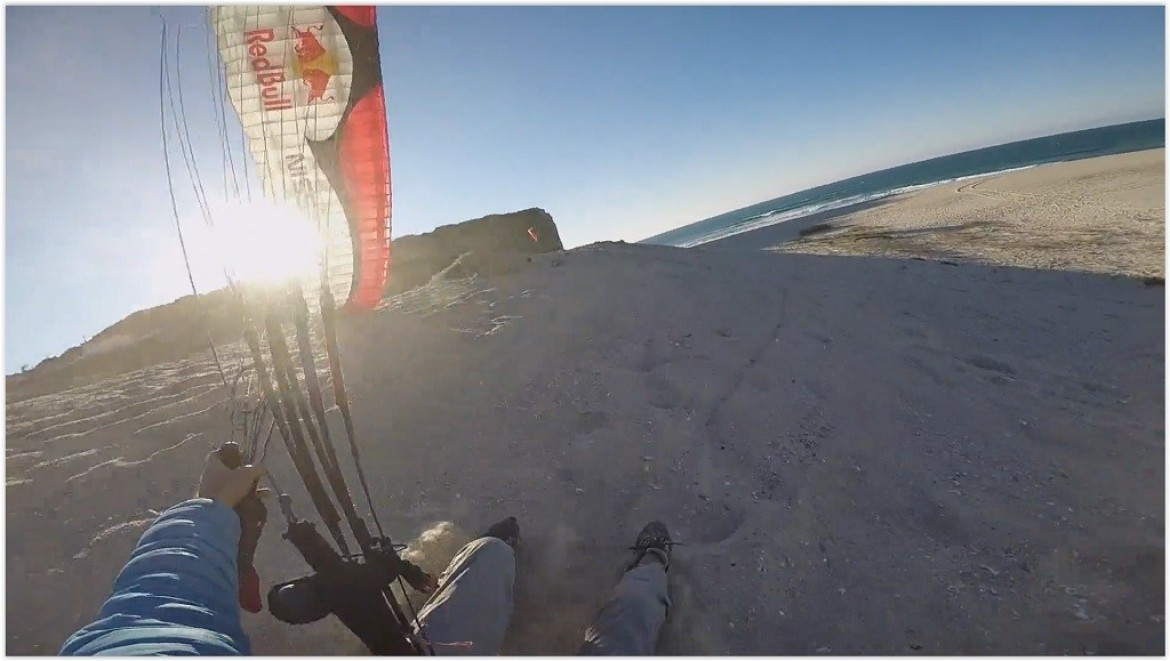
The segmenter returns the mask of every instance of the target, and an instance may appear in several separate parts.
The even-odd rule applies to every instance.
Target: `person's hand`
[[[262,467],[248,465],[235,469],[229,469],[221,460],[215,450],[208,455],[206,465],[201,478],[196,497],[217,500],[233,508],[247,495],[249,494],[264,471]]]

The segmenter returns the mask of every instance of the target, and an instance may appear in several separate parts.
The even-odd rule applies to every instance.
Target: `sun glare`
[[[265,202],[230,206],[213,211],[214,226],[211,231],[211,246],[229,275],[237,283],[256,285],[276,285],[292,280],[313,282],[317,279],[322,242],[315,226],[297,207],[280,205]]]

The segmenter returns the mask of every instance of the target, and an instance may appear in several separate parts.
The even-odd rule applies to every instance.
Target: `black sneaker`
[[[668,571],[671,558],[671,547],[677,543],[672,541],[664,523],[657,521],[652,521],[644,526],[630,550],[635,551],[635,557],[626,567],[627,572],[637,566],[651,562],[660,562]]]
[[[510,516],[492,525],[485,534],[485,536],[498,538],[506,543],[515,549],[520,539],[520,531],[517,519],[514,516]]]

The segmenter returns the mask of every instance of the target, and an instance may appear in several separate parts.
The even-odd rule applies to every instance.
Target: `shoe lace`
[[[635,545],[627,548],[629,550],[639,552],[645,551],[651,549],[667,550],[673,546],[684,545],[684,543],[665,538],[657,537],[641,541]]]

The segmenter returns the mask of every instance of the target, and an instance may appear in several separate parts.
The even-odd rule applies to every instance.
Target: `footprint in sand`
[[[645,381],[648,392],[648,403],[655,408],[666,410],[673,410],[684,403],[684,395],[678,388],[661,376],[649,375]]]
[[[981,355],[974,355],[965,359],[964,362],[981,369],[1009,375],[1015,375],[1015,369],[1011,366],[1007,364],[989,357]]]
[[[907,366],[929,377],[936,385],[946,387],[953,387],[954,384],[948,378],[941,374],[918,356],[912,354],[905,357],[904,362]]]
[[[573,423],[573,429],[575,433],[585,435],[606,427],[610,424],[607,414],[603,411],[585,411],[583,412],[578,412]]]
[[[695,508],[693,519],[686,520],[680,529],[679,540],[700,544],[718,544],[732,537],[744,523],[746,516],[743,509],[733,504],[718,500],[705,500],[700,497],[701,506]]]
[[[919,329],[911,327],[900,327],[899,330],[905,335],[912,338],[922,340],[927,339],[927,334],[923,331]]]
[[[648,374],[653,372],[663,365],[669,362],[669,360],[660,356],[654,347],[654,339],[650,338],[645,341],[643,345],[643,356],[639,362],[637,368],[640,372]]]

